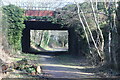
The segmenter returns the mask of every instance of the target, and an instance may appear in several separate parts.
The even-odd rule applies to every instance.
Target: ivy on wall
[[[6,5],[8,6],[3,6],[2,9],[4,15],[3,16],[3,23],[5,18],[6,19],[7,19],[8,24],[6,28],[7,28],[8,40],[9,44],[12,45],[15,50],[17,50],[21,49],[21,43],[22,31],[25,27],[24,23],[23,25],[25,19],[24,12],[24,10],[14,5]]]

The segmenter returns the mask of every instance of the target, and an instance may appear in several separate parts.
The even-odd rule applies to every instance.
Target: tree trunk
[[[92,10],[95,23],[98,30],[100,34],[101,38],[101,47],[100,52],[98,52],[99,55],[102,61],[104,60],[104,39],[102,31],[100,28],[99,24],[97,20],[97,19],[93,5],[93,4],[92,0],[90,0]]]
[[[51,32],[51,31],[49,29],[48,34],[47,44],[46,42],[47,46],[50,40]]]
[[[108,44],[108,48],[109,60],[110,64],[111,63],[111,59],[112,61],[111,56],[111,32],[109,31]]]
[[[81,17],[80,12],[80,8],[78,3],[76,3],[78,9],[77,13],[78,12],[79,19],[81,23],[86,37],[89,49],[90,52],[88,53],[91,53],[92,55],[92,53],[89,40],[87,32],[84,24]]]
[[[41,31],[41,32],[39,45],[37,46],[41,46],[42,41],[44,32],[44,30]]]
[[[101,54],[98,47],[97,46],[97,45],[94,39],[91,31],[86,19],[83,13],[82,9],[81,8],[81,12],[87,26],[88,30],[90,34],[90,36],[96,49],[98,54],[101,59],[103,58],[101,55]],[[80,16],[80,8],[78,2],[77,5],[78,9],[78,13],[81,23],[82,21],[82,20]],[[85,29],[85,25],[83,24],[82,23],[84,31],[87,37],[85,38],[88,38],[88,35]],[[87,40],[89,44],[89,48],[92,48],[90,46],[89,39],[87,39]],[[91,50],[90,49],[90,53],[93,55]]]

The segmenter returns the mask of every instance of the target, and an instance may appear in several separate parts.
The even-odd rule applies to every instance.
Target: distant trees
[[[31,46],[35,46],[39,48],[39,47],[43,48],[47,50],[47,48],[53,48],[53,49],[58,47],[61,48],[59,47],[64,48],[68,48],[68,44],[67,46],[68,42],[68,35],[67,31],[63,31],[55,30],[56,31],[52,30],[32,30],[30,31],[31,39],[30,37],[31,42]]]
[[[16,6],[12,5],[6,5],[8,6],[4,6],[3,5],[2,10],[4,14],[3,17],[3,21],[6,19],[9,24],[7,25],[8,27],[7,26],[8,30],[6,31],[8,31],[7,36],[8,34],[8,39],[10,46],[11,44],[13,48],[17,50],[20,49],[21,49],[21,43],[22,31],[25,27],[24,23],[23,25],[25,19],[24,12],[24,10]]]
[[[68,35],[64,34],[66,35],[58,36],[58,43],[61,47],[65,47],[68,43]]]

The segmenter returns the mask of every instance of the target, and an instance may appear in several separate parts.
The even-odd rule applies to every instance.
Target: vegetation
[[[116,57],[116,67],[119,72],[120,72],[120,61],[119,63],[120,57],[119,59],[120,55],[120,47],[119,43],[120,39],[119,36],[120,38],[120,20],[119,22],[120,14],[120,0],[118,3],[117,11],[116,9],[117,17],[117,21],[115,22],[117,22],[116,26],[117,28],[117,32],[116,30],[117,34],[117,38],[114,38],[115,43],[116,41],[117,39],[117,43],[115,44],[116,46],[117,47],[113,46],[116,50],[114,54],[115,54],[114,57]],[[115,35],[116,35],[116,34],[115,33]],[[113,42],[113,44],[114,44],[114,43]]]
[[[47,17],[46,18],[51,21],[55,23],[57,23],[63,25],[63,27],[71,27],[75,28],[75,31],[79,40],[78,41],[79,43],[83,43],[84,45],[82,49],[81,49],[86,56],[87,57],[90,59],[91,64],[96,65],[104,65],[105,63],[109,64],[117,69],[118,65],[116,64],[118,64],[116,55],[118,55],[119,54],[115,52],[118,50],[118,40],[117,42],[119,35],[118,37],[119,29],[117,33],[116,31],[118,30],[115,30],[120,28],[118,26],[117,28],[116,19],[116,11],[118,8],[117,15],[119,19],[119,6],[117,9],[117,3],[113,2],[115,3],[110,2],[109,4],[106,2],[100,2],[93,3],[92,0],[90,0],[90,3],[85,2],[79,4],[79,3],[67,5],[66,6],[62,8],[56,9],[56,13],[54,18],[52,19],[51,19]],[[37,19],[40,17],[34,17]],[[110,64],[113,62],[115,64]],[[81,46],[80,44],[79,46]],[[80,52],[79,54],[81,54]],[[118,23],[119,25],[119,22]]]
[[[12,5],[7,5],[9,6],[3,6],[3,14],[4,12],[3,19],[4,19],[3,22],[6,18],[8,24],[7,27],[8,25],[7,30],[8,41],[11,46],[12,44],[12,47],[16,50],[20,50],[21,48],[21,43],[22,31],[25,27],[24,23],[23,25],[25,19],[24,15],[22,14],[24,14],[24,10],[16,6]],[[4,25],[4,22],[3,23]]]
[[[54,19],[54,17],[52,16],[27,16],[27,18],[26,16],[27,20],[32,20],[45,21],[51,21],[51,23]]]
[[[118,69],[117,67],[119,67],[119,62],[117,62],[117,56],[115,56],[120,54],[116,53],[116,52],[118,48],[117,46],[118,46],[117,38],[120,36],[118,36],[119,30],[117,34],[116,29],[117,28],[116,21],[116,13],[115,15],[117,8],[116,8],[117,3],[113,3],[111,2],[108,4],[107,2],[99,3],[100,2],[94,3],[90,0],[90,3],[85,2],[80,4],[78,3],[66,6],[61,9],[57,9],[56,12],[59,14],[56,14],[56,17],[58,21],[58,23],[62,24],[65,26],[70,27],[74,27],[76,32],[77,35],[78,33],[78,37],[83,44],[84,41],[84,45],[87,44],[87,46],[82,46],[84,47],[82,50],[88,58],[89,58],[93,65],[102,65],[106,64],[111,66],[111,68]],[[88,49],[85,48],[88,47]],[[81,46],[80,44],[79,46]],[[87,49],[87,53],[86,51]],[[119,10],[119,7],[118,8]]]
[[[40,51],[45,51],[46,50],[50,51],[54,51],[54,49],[59,48],[63,49],[67,48],[68,40],[68,36],[67,31],[57,30],[31,30],[30,34],[31,38],[30,37],[31,43],[30,42],[31,46],[34,46],[40,49]],[[56,33],[58,34],[55,34]]]
[[[120,40],[120,2],[118,2],[118,6],[117,8],[117,3],[113,2],[115,3],[109,2],[110,3],[105,2],[99,3],[100,2],[93,3],[92,0],[90,0],[90,3],[85,2],[83,3],[78,3],[67,5],[62,8],[56,9],[56,13],[54,17],[44,17],[28,16],[26,20],[31,20],[50,21],[54,23],[61,24],[62,26],[63,27],[74,28],[75,34],[73,34],[73,36],[77,36],[76,38],[77,42],[75,44],[79,46],[79,48],[82,44],[82,48],[78,49],[80,53],[75,53],[78,55],[83,53],[88,60],[86,61],[94,66],[109,66],[109,69],[115,70],[119,72],[120,72],[120,58],[119,60],[120,54],[120,44],[119,46]],[[3,30],[5,31],[8,39],[9,44],[16,50],[21,50],[21,43],[22,31],[25,27],[24,23],[25,17],[23,14],[24,14],[24,10],[16,6],[12,5],[7,5],[9,6],[3,6],[2,8],[4,15],[3,14],[2,26],[4,26]],[[37,31],[37,30],[31,32],[31,44],[37,45],[38,47],[43,48],[49,49],[53,47],[51,46],[62,47],[66,47],[66,44],[68,44],[66,37],[67,36],[63,36],[55,37],[55,40],[53,34],[52,36],[50,31]],[[35,56],[37,55],[23,54],[21,55],[25,57],[29,60],[35,60],[35,58],[40,58]],[[31,71],[35,72],[36,71],[32,68],[29,68],[28,71],[32,72]],[[60,57],[61,61],[66,56],[62,57]],[[51,45],[52,42],[55,45]],[[16,61],[18,59],[17,57]],[[77,43],[78,41],[78,45]]]

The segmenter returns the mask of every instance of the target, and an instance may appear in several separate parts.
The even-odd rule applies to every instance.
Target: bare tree
[[[104,51],[104,39],[102,31],[100,28],[96,15],[95,10],[93,6],[93,4],[92,0],[90,0],[90,2],[93,14],[94,20],[96,24],[96,26],[98,30],[101,37],[101,47],[100,51],[101,51],[99,55],[100,56],[103,61],[104,59],[104,53],[103,55]]]
[[[104,58],[99,49],[97,45],[97,43],[96,43],[91,30],[89,25],[88,24],[88,23],[84,14],[81,8],[80,9],[80,5],[77,3],[76,3],[78,10],[78,15],[81,23],[83,27],[83,29],[85,33],[88,44],[89,48],[91,49],[90,42],[89,41],[88,34],[86,30],[86,28],[87,26],[88,32],[89,30],[90,38],[91,38],[95,48],[100,58],[103,60]],[[94,17],[98,26],[99,27],[96,16],[94,12],[94,8],[93,11]],[[86,25],[86,27],[85,26],[82,20],[81,15],[82,15]],[[90,52],[93,56],[94,54],[93,55],[91,50],[90,51]],[[93,5],[92,3],[92,7],[93,9]],[[104,45],[103,43],[102,46]],[[81,10],[81,14],[80,12]],[[103,37],[103,34],[102,35]]]
[[[86,37],[87,41],[90,51],[91,55],[92,53],[89,40],[87,32],[85,26],[81,17],[80,12],[79,4],[76,2],[76,4],[78,9],[77,13],[78,12],[79,19],[81,23]]]

